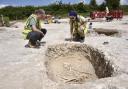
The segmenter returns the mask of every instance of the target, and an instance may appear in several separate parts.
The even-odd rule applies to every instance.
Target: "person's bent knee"
[[[40,35],[38,32],[33,32],[30,34],[30,38],[28,38],[35,41],[38,40],[38,39]]]

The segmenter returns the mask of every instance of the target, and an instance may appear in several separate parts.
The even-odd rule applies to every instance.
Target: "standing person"
[[[109,13],[109,9],[106,5],[106,15],[107,17]]]
[[[71,39],[75,41],[78,41],[83,42],[85,38],[85,33],[87,32],[86,21],[84,17],[79,15],[76,15],[78,14],[74,11],[70,11],[69,13],[70,23],[70,27]]]
[[[45,35],[47,31],[46,29],[42,29],[41,26],[41,20],[44,20],[45,18],[45,11],[42,9],[38,9],[40,10],[36,10],[35,13],[29,16],[24,27],[23,36],[24,34],[25,39],[29,40],[28,44],[26,45],[25,46],[25,47],[34,48],[39,47],[40,46],[40,42],[41,40]]]

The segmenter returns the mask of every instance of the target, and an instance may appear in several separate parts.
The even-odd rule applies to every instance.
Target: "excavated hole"
[[[121,33],[116,29],[108,29],[98,28],[94,28],[94,30],[98,35],[102,35],[114,37],[121,37]]]
[[[69,44],[60,44],[48,47],[46,54],[46,63],[47,74],[50,79],[56,82],[60,83],[64,83],[81,84],[90,81],[95,80],[100,78],[111,77],[114,71],[110,62],[106,60],[105,59],[104,55],[97,50],[86,45],[80,44],[73,44],[67,43]]]

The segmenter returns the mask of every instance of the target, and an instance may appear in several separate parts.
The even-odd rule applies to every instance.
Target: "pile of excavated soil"
[[[97,77],[95,73],[95,71],[90,61],[83,56],[78,53],[73,53],[75,54],[64,56],[66,57],[60,57],[56,59],[50,61],[48,68],[49,72],[48,74],[51,80],[52,78],[52,80],[57,82],[70,83],[79,83],[77,84],[83,83],[88,81],[97,79]]]

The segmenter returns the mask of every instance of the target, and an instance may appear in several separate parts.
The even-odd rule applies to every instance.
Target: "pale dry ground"
[[[23,23],[21,22],[14,24],[20,28],[16,28],[12,27],[11,28],[1,27],[0,30],[0,89],[128,89],[128,38],[128,32],[127,34],[128,28],[128,17],[124,17],[126,18],[122,20],[124,21],[117,21],[106,23],[108,22],[100,22],[94,23],[94,27],[101,28],[116,28],[120,31],[126,31],[122,37],[108,37],[104,36],[86,37],[85,41],[85,45],[86,44],[90,45],[102,51],[106,56],[110,60],[116,64],[119,69],[119,75],[112,78],[108,78],[90,82],[85,84],[79,85],[71,85],[59,84],[54,82],[47,77],[46,73],[46,69],[44,64],[45,58],[45,51],[48,45],[50,45],[58,43],[63,43],[65,39],[70,37],[69,30],[69,25],[68,23],[54,24],[49,24],[44,26],[48,31],[47,35],[46,36],[42,41],[46,41],[46,45],[41,47],[40,49],[28,49],[24,48],[24,45],[28,42],[24,40],[23,40],[21,32],[22,32],[23,27]],[[106,41],[110,43],[107,45],[103,45],[104,41],[105,43]]]

